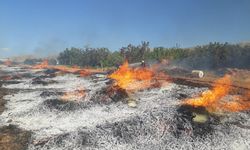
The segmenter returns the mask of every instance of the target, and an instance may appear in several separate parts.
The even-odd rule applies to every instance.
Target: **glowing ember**
[[[250,108],[250,101],[247,100],[247,96],[232,96],[232,98],[225,97],[229,94],[231,83],[231,79],[229,75],[227,75],[222,78],[218,79],[213,86],[213,88],[214,89],[203,92],[201,96],[199,97],[185,100],[183,104],[191,105],[195,107],[201,106],[206,108],[209,112],[216,112],[221,111],[234,112],[246,110]]]
[[[98,69],[82,69],[78,66],[75,65],[71,67],[67,66],[60,65],[54,66],[48,64],[48,60],[44,60],[43,62],[32,67],[32,69],[55,69],[60,71],[64,73],[69,73],[78,74],[82,77],[86,76],[96,73],[104,72],[102,70]]]
[[[80,76],[82,77],[87,76],[91,74],[92,73],[86,70],[83,70],[83,69],[79,71]]]
[[[67,101],[71,100],[76,101],[80,100],[86,96],[85,90],[82,88],[81,89],[77,89],[79,90],[64,93],[64,94],[61,98],[62,100]]]
[[[60,66],[54,66],[51,68],[59,70],[63,72],[70,73],[75,73],[81,69],[74,67]]]
[[[39,64],[36,65],[31,68],[33,69],[45,69],[49,67],[48,62],[48,60],[45,60]]]
[[[128,91],[135,91],[148,88],[154,85],[156,83],[152,80],[155,79],[156,79],[157,74],[155,74],[153,70],[148,68],[142,67],[144,68],[138,68],[134,69],[129,67],[129,65],[127,61],[125,61],[125,62],[121,67],[120,65],[119,69],[110,75],[109,78],[115,79],[119,87],[124,89]]]
[[[78,74],[82,77],[88,76],[94,73],[102,72],[100,70],[96,69],[81,69],[80,67],[76,66],[71,67],[63,66],[51,66],[51,68],[59,70],[66,73],[71,73]]]

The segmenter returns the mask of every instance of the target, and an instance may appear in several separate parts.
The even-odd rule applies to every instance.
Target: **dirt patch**
[[[0,150],[23,150],[27,149],[28,143],[31,136],[31,132],[22,130],[17,127],[13,125],[8,125],[10,126],[6,126],[0,127]],[[0,114],[5,110],[5,106],[6,102],[3,98],[5,95],[9,93],[9,90],[1,87],[2,86],[2,82],[0,82]]]
[[[86,102],[82,102],[70,101],[65,101],[58,99],[49,99],[43,102],[44,107],[45,106],[52,110],[55,109],[61,111],[73,111],[75,110],[88,108],[91,105]]]
[[[7,89],[3,88],[0,87],[0,114],[2,114],[2,112],[3,112],[5,108],[5,104],[6,102],[3,98],[7,93]],[[0,85],[1,87],[1,82]]]
[[[10,126],[5,126],[0,128],[0,150],[23,150],[27,149],[28,144],[31,136],[31,132],[22,130],[17,127],[13,125],[8,125]]]

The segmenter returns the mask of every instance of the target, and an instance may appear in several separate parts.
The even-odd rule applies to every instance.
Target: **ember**
[[[48,66],[48,60],[44,60],[43,62],[34,66],[32,66],[32,69],[44,69],[48,68],[49,64]]]
[[[82,77],[88,76],[92,74],[97,73],[104,72],[100,69],[87,69],[85,68],[83,69],[78,66],[75,65],[71,67],[60,65],[55,65],[57,66],[50,65],[48,64],[48,60],[44,60],[43,62],[34,66],[32,66],[32,69],[49,69],[51,73],[51,70],[54,70],[61,71],[63,73],[67,73],[78,74]],[[57,71],[53,71],[55,72]]]
[[[59,70],[66,73],[74,73],[80,70],[79,68],[74,67],[60,66],[53,66],[52,68]]]
[[[82,88],[78,89],[79,90],[64,93],[64,95],[60,98],[65,101],[72,100],[76,100],[76,101],[80,100],[86,96],[85,90]]]

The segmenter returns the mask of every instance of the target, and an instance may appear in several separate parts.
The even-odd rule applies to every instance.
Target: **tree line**
[[[227,67],[246,68],[250,68],[250,45],[243,46],[239,44],[220,43],[216,42],[201,46],[197,46],[192,48],[180,48],[176,47],[170,48],[161,47],[149,48],[149,42],[142,41],[142,43],[136,46],[131,44],[125,47],[123,47],[118,51],[111,51],[107,48],[76,48],[74,47],[65,49],[64,51],[59,54],[58,59],[59,63],[63,65],[72,65],[96,67],[108,67],[117,66],[121,64],[125,59],[132,63],[139,62],[143,60],[148,61],[154,60],[156,61],[160,61],[164,59],[170,60],[175,63],[185,65],[188,67],[197,68],[201,68],[214,69]]]

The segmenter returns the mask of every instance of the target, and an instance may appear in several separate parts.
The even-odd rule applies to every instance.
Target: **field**
[[[200,78],[188,77],[181,73],[177,74],[161,74],[153,76],[149,85],[148,80],[140,75],[144,72],[148,78],[149,70],[139,71],[140,77],[140,81],[133,80],[128,89],[127,84],[119,84],[119,77],[126,79],[118,72],[122,70],[126,74],[128,70],[137,75],[138,70],[124,68],[112,73],[119,76],[113,80],[110,72],[103,71],[93,71],[92,69],[90,74],[82,74],[83,70],[69,68],[49,67],[45,65],[41,67],[21,66],[5,66],[1,66],[0,125],[0,144],[2,149],[98,149],[194,149],[234,149],[238,148],[245,149],[250,149],[250,130],[249,109],[244,109],[239,111],[211,112],[205,107],[195,107],[183,104],[184,100],[199,96],[202,92],[212,89],[216,80],[221,77],[211,72],[205,72],[205,78]],[[232,77],[231,91],[225,95],[225,99],[230,99],[236,96],[249,92],[249,71],[245,70],[233,70]]]

